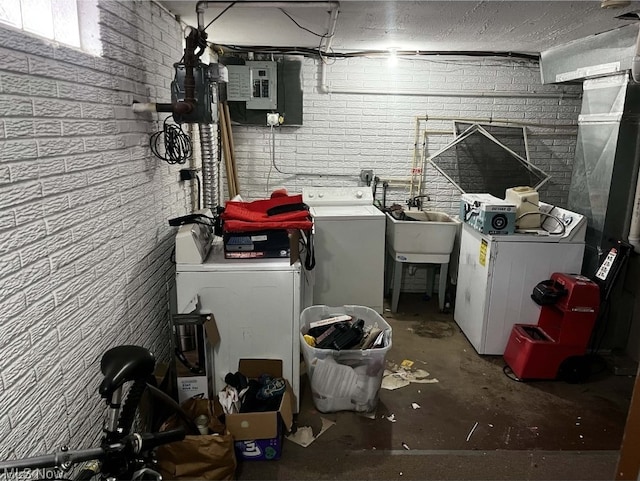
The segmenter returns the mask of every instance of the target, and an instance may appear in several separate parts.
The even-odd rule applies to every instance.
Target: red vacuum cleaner
[[[589,374],[589,365],[585,356],[598,314],[600,303],[600,290],[598,284],[583,276],[563,273],[553,273],[550,280],[539,283],[530,297],[542,307],[537,325],[529,324],[516,324],[513,328],[503,358],[518,379],[550,379],[563,378],[569,382],[584,382]]]
[[[549,280],[541,282],[534,288],[531,298],[542,307],[537,324],[516,324],[512,329],[504,356],[507,365],[520,380],[537,379],[563,379],[570,383],[585,382],[591,373],[591,361],[605,335],[607,327],[607,314],[612,291],[634,249],[629,243],[618,240],[604,257],[592,280],[581,275],[554,273]]]
[[[504,355],[507,365],[520,380],[547,379],[559,378],[574,383],[586,381],[590,373],[590,359],[586,352],[597,353],[607,328],[607,313],[613,288],[635,248],[625,241],[617,241],[603,257],[600,266],[593,276],[593,280],[580,275],[557,273],[552,274],[551,279],[538,283],[531,295],[532,299],[542,307],[537,325],[525,324],[516,324],[513,328]]]

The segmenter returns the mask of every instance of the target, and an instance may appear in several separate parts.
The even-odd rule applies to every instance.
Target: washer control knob
[[[318,194],[318,197],[323,198],[324,196],[324,192],[323,194],[322,192]]]
[[[313,198],[314,197],[314,193],[312,192],[310,192],[306,195],[310,198]]]
[[[361,191],[357,191],[355,195],[359,199],[363,197],[363,192]]]

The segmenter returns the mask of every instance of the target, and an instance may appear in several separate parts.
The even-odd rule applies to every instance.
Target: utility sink
[[[405,211],[406,216],[414,220],[399,220],[393,217],[390,213],[386,212],[386,237],[388,245],[395,253],[437,255],[450,255],[453,249],[454,241],[460,225],[460,221],[450,216],[444,211]]]

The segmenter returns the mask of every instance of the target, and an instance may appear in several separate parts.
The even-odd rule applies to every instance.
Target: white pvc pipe
[[[134,113],[152,112],[156,113],[156,103],[141,103],[137,102],[132,104],[132,109]]]
[[[637,38],[634,58],[633,58],[631,71],[632,77],[635,82],[640,82],[640,32]]]
[[[323,38],[324,46],[323,48],[326,53],[331,49],[331,45],[334,37],[337,23],[339,12],[339,2],[331,2],[332,5],[331,10],[328,30],[327,37]]]
[[[385,177],[379,177],[380,181],[396,182],[409,183],[411,178],[407,176],[408,177],[406,177],[405,177],[383,176]]]
[[[477,98],[475,97],[501,98],[581,98],[581,93],[550,92],[546,93],[542,92],[524,92],[476,90],[472,91],[452,90],[430,90],[412,91],[408,90],[404,91],[384,90],[366,90],[336,89],[328,87],[327,80],[326,65],[324,61],[321,61],[320,74],[320,83],[317,90],[321,93],[334,94],[369,95],[392,96],[436,97]]]
[[[478,118],[430,115],[426,115],[422,116],[418,116],[416,120],[430,121],[428,120],[439,121],[458,121],[482,124],[494,124],[499,123],[545,128],[569,128],[573,129],[577,127],[577,122],[569,124],[550,124],[499,118]]]
[[[634,248],[635,252],[640,252],[640,175],[639,173],[635,192],[634,203],[631,218],[628,237],[628,241]]]

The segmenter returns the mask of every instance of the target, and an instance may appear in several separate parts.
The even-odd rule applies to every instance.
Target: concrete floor
[[[237,479],[531,479],[598,480],[613,479],[633,385],[633,377],[612,375],[606,368],[585,383],[572,385],[560,382],[521,383],[510,379],[503,373],[504,362],[500,356],[479,356],[456,325],[452,315],[438,313],[436,301],[423,301],[419,295],[402,294],[397,314],[384,313],[393,330],[393,345],[387,356],[387,364],[391,367],[406,359],[414,361],[413,368],[427,370],[439,383],[410,385],[393,391],[382,389],[374,419],[354,412],[320,413],[314,408],[306,376],[302,377],[301,407],[296,426],[311,426],[317,434],[324,418],[336,422],[306,449],[286,439],[282,457],[279,461],[249,462],[240,463]],[[419,403],[420,409],[414,409],[411,403]],[[393,413],[396,423],[387,419]]]

